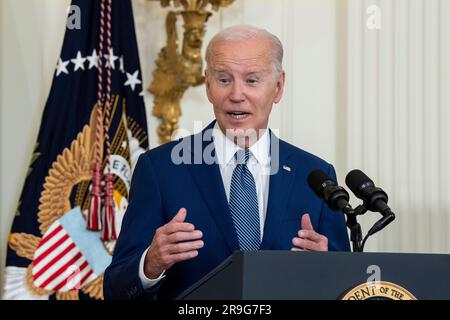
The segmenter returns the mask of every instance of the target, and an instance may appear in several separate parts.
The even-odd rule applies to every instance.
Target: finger
[[[172,259],[173,263],[176,263],[182,261],[188,260],[194,258],[198,255],[198,251],[196,250],[192,250],[194,251],[185,252],[172,255]]]
[[[291,251],[299,251],[303,252],[304,251],[309,251],[304,249],[293,247],[292,246]]]
[[[170,222],[164,226],[164,233],[167,235],[169,235],[176,232],[190,232],[195,230],[195,228],[193,224],[184,222]]]
[[[203,247],[205,243],[201,240],[195,240],[197,241],[192,241],[177,243],[172,245],[169,250],[171,254],[175,254],[187,252],[197,250]]]
[[[325,244],[321,243],[318,243],[310,240],[298,238],[296,236],[292,241],[293,245],[300,248],[313,251],[326,251],[326,247]]]
[[[292,245],[293,243],[294,247],[301,249],[306,249],[302,247],[303,242],[302,244],[302,239],[297,237],[294,237],[292,240]]]
[[[298,233],[298,237],[306,239],[311,240],[316,242],[325,240],[325,237],[322,235],[312,230],[300,230]]]
[[[184,222],[186,218],[187,214],[187,210],[185,208],[181,208],[178,212],[174,217],[172,220],[172,221],[177,222]]]
[[[200,230],[194,230],[196,231],[188,232],[175,232],[171,234],[167,237],[167,240],[171,243],[175,243],[183,241],[197,240],[201,238],[202,238],[203,234]]]
[[[304,213],[301,219],[301,229],[306,230],[314,230],[311,222],[310,217],[308,213]]]

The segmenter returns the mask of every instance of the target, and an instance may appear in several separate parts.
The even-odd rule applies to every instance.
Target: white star
[[[99,56],[97,54],[96,49],[94,49],[92,55],[86,57],[89,62],[89,66],[88,68],[90,69],[94,67],[94,65],[97,69],[98,67]]]
[[[127,79],[127,80],[124,85],[126,86],[130,86],[133,92],[135,90],[135,86],[142,83],[141,80],[138,79],[139,71],[137,70],[132,76],[130,73],[126,73]]]
[[[71,59],[71,62],[75,65],[74,67],[74,71],[76,71],[81,68],[83,71],[84,69],[84,63],[86,60],[86,58],[83,58],[80,51],[78,51],[75,59]]]
[[[106,63],[107,68],[110,64],[112,69],[115,69],[115,60],[119,59],[118,58],[118,56],[114,56],[113,48],[110,48],[109,53],[110,54],[105,55]]]
[[[57,77],[62,73],[70,74],[69,73],[67,69],[67,65],[71,62],[69,61],[62,61],[62,59],[60,58],[56,68],[57,69],[57,73],[56,75]]]
[[[120,71],[123,73],[125,73],[124,64],[124,58],[122,55],[120,58]]]
[[[145,94],[144,90],[142,90],[139,95],[140,96],[144,97],[145,95]]]

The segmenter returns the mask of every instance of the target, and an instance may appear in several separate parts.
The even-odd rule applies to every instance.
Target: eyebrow
[[[250,72],[245,75],[247,76],[263,76],[264,74],[264,72],[262,71],[252,71],[254,72]]]
[[[219,68],[211,70],[215,73],[224,73],[229,72],[225,69],[223,68]]]
[[[245,76],[258,76],[258,77],[262,76],[267,72],[263,71],[251,71],[247,73],[246,72]],[[213,69],[213,73],[215,74],[228,73],[230,72],[225,69],[220,68],[216,69]]]

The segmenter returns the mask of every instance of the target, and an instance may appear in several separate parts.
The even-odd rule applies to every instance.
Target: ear
[[[205,83],[206,93],[209,101],[212,103],[211,96],[210,88],[211,84],[210,79],[210,74],[208,73],[208,69],[205,69]]]
[[[274,99],[274,103],[278,103],[281,99],[284,91],[285,79],[285,72],[283,71],[280,75],[276,85],[276,90]]]

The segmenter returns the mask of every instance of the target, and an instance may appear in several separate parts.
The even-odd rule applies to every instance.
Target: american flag
[[[32,272],[34,284],[38,287],[48,290],[66,292],[73,289],[79,289],[83,284],[96,278],[96,276],[81,252],[74,242],[57,220],[48,230],[42,239],[35,253]]]
[[[106,260],[111,259],[110,250],[101,242],[99,233],[86,230],[86,222],[83,216],[89,204],[90,180],[86,175],[74,178],[70,175],[81,167],[80,163],[72,163],[72,169],[68,168],[70,160],[80,155],[82,146],[71,149],[73,143],[89,123],[98,98],[99,66],[109,66],[111,75],[110,82],[112,106],[110,124],[108,132],[111,139],[111,155],[114,193],[127,204],[129,181],[134,164],[140,153],[148,149],[147,125],[143,96],[142,73],[140,67],[131,0],[73,0],[68,12],[68,23],[60,56],[55,63],[55,71],[52,86],[44,110],[33,156],[21,195],[11,232],[10,239],[15,239],[14,245],[10,241],[7,255],[4,298],[19,299],[30,298],[55,298],[55,294],[81,288],[79,295],[80,299],[92,297],[82,291],[84,286],[102,274],[107,265]],[[107,4],[111,11],[107,31],[111,33],[110,44],[104,43],[103,55],[99,50],[101,6]],[[46,212],[47,224],[43,225],[40,216],[46,207],[55,209],[50,213]],[[54,184],[54,191],[44,189],[48,180]],[[51,171],[55,166],[61,170],[51,178]],[[26,251],[32,245],[38,244],[34,253]],[[120,172],[114,168],[127,168]],[[26,281],[31,275],[32,283]],[[87,141],[87,135],[80,142]],[[30,285],[36,287],[28,291]],[[44,198],[50,203],[43,203]],[[78,19],[80,23],[72,23]]]

